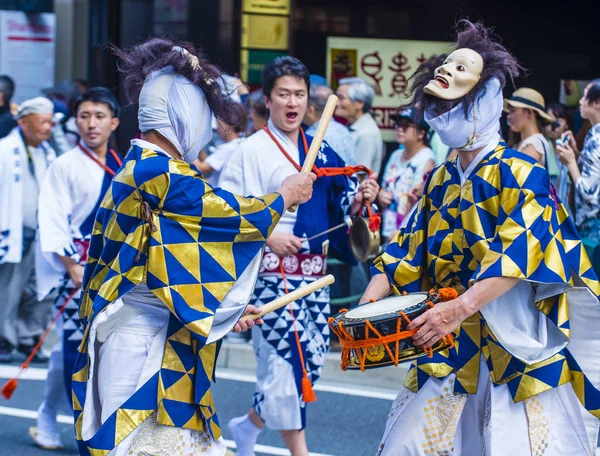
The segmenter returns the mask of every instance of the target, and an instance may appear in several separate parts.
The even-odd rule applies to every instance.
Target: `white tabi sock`
[[[237,446],[237,456],[254,456],[254,449],[256,442],[258,436],[262,430],[253,424],[248,417],[248,415],[244,415],[233,419],[229,421],[228,426],[229,429]]]

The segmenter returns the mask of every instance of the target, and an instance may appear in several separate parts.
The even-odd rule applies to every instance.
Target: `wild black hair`
[[[282,56],[276,58],[264,66],[262,73],[262,87],[264,95],[269,99],[273,88],[276,82],[280,77],[287,76],[292,76],[304,80],[308,91],[310,88],[310,74],[307,67],[299,60],[297,58],[289,56]]]
[[[98,86],[99,87],[93,87],[87,90],[76,99],[73,104],[73,108],[72,112],[77,116],[78,110],[80,106],[83,102],[102,103],[108,106],[113,118],[119,118],[120,114],[121,108],[114,94],[107,88]]]
[[[128,100],[133,103],[137,103],[143,85],[147,77],[152,73],[167,67],[171,66],[175,72],[183,76],[201,89],[205,96],[210,109],[215,117],[230,125],[235,126],[243,125],[243,107],[220,89],[225,86],[220,69],[209,63],[203,53],[188,42],[173,41],[166,38],[152,38],[144,42],[127,49],[123,50],[113,46],[112,50],[122,60],[117,69],[124,75],[123,84]],[[186,50],[190,54],[198,58],[199,68],[194,70],[188,58],[180,52],[173,50],[174,45]]]
[[[422,63],[410,79],[410,89],[413,95],[412,100],[404,107],[417,107],[420,116],[426,111],[436,116],[448,111],[462,101],[465,116],[468,116],[476,100],[484,95],[487,82],[494,77],[498,79],[502,88],[510,81],[514,86],[514,80],[523,70],[513,55],[494,37],[490,28],[486,28],[481,22],[473,23],[464,19],[458,22],[455,28],[457,32],[456,49],[470,49],[478,53],[483,58],[483,68],[480,79],[472,90],[459,100],[443,100],[437,97],[425,93],[423,89],[434,77],[434,70],[443,64],[447,56],[446,54],[435,56]]]

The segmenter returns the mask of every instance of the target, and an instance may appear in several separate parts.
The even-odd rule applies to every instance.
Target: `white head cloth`
[[[475,101],[473,110],[466,119],[464,115],[462,101],[451,110],[439,116],[432,118],[429,112],[425,112],[425,120],[440,137],[442,142],[449,147],[466,151],[470,151],[487,146],[500,130],[500,120],[503,108],[503,95],[498,78],[492,78],[486,83],[484,95]]]
[[[37,97],[25,101],[19,106],[17,114],[14,118],[17,120],[29,115],[34,114],[54,114],[54,106],[52,102],[47,98],[43,97]]]
[[[141,132],[155,130],[166,138],[175,147],[186,162],[191,163],[197,158],[202,148],[206,146],[212,137],[211,120],[212,115],[202,90],[183,76],[175,73],[172,66],[148,75],[140,94],[138,116],[139,128]]]

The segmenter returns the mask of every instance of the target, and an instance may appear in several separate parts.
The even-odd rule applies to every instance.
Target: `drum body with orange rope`
[[[416,331],[407,329],[410,322],[435,306],[437,303],[453,299],[458,295],[454,289],[441,289],[436,291],[413,293],[390,297],[368,304],[362,305],[350,311],[344,310],[329,319],[329,324],[334,333],[339,337],[342,349],[341,358],[341,369],[358,369],[362,370],[398,364],[423,356],[430,356],[435,352],[452,347],[454,343],[451,335],[447,335],[429,349],[414,344],[412,338]]]

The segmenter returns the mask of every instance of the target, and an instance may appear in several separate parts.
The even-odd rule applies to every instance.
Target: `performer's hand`
[[[312,197],[313,187],[313,183],[316,179],[316,175],[312,173],[307,174],[303,173],[297,173],[289,176],[285,178],[278,192],[283,196],[286,210],[291,206],[304,203]]]
[[[382,189],[379,191],[378,198],[378,202],[382,208],[386,208],[390,206],[392,204],[393,198],[393,193],[389,191]]]
[[[380,189],[380,187],[377,181],[378,173],[373,173],[361,182],[357,190],[357,192],[351,204],[351,215],[357,214],[362,206],[363,202],[372,202],[376,199]]]
[[[460,297],[451,301],[439,303],[433,308],[412,321],[408,326],[409,330],[420,327],[413,337],[413,342],[417,345],[422,345],[425,347],[431,347],[443,337],[457,329],[460,325],[468,316],[463,312],[463,308]]]
[[[256,320],[246,319],[240,318],[232,330],[232,332],[238,333],[246,331],[252,328],[256,324],[262,324],[263,322],[262,317]],[[245,310],[243,315],[256,314],[260,313],[260,309],[253,305],[248,305]]]
[[[76,288],[81,288],[82,284],[84,272],[84,266],[74,263],[67,269],[69,275]]]
[[[302,248],[302,239],[289,233],[273,232],[267,241],[266,244],[275,254],[281,258],[297,253]]]

